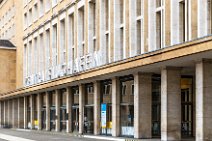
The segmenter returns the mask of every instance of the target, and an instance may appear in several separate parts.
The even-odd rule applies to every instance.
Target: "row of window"
[[[0,39],[5,39],[9,40],[15,36],[15,31],[16,33],[15,29],[16,30],[15,24],[12,25],[12,26],[7,29],[3,32],[0,32]]]
[[[30,26],[33,25],[31,24],[40,18],[38,17],[42,17],[44,14],[44,13],[49,11],[51,7],[52,5],[52,7],[56,6],[59,1],[62,1],[60,0],[38,0],[38,1],[34,3],[32,7],[28,8],[28,10],[25,14],[24,12],[24,29],[25,29]]]
[[[75,12],[75,7],[71,7],[53,19],[52,19],[50,23],[45,23],[43,27],[37,30],[31,35],[26,38],[25,43],[24,62],[25,60],[24,70],[25,84],[32,85],[30,84],[39,83],[37,79],[41,79],[43,81],[82,71],[101,65],[131,57],[150,51],[156,50],[168,46],[165,43],[165,17],[164,0],[158,0],[151,2],[143,0],[139,0],[131,1],[130,14],[130,31],[129,38],[127,37],[126,20],[126,15],[125,11],[127,6],[124,0],[114,0],[115,4],[113,5],[110,0],[103,0],[99,1],[101,10],[99,14],[100,26],[99,28],[101,32],[99,38],[97,38],[97,11],[96,0],[90,0],[88,4],[84,5],[86,1],[82,0],[77,3],[78,8]],[[171,11],[172,22],[171,23],[171,45],[183,42],[190,40],[191,28],[190,22],[188,17],[191,13],[189,0],[181,0],[179,1],[171,1],[171,4],[176,6]],[[147,19],[144,18],[145,10],[145,5],[148,5],[148,17],[148,26],[152,27],[147,30],[144,25]],[[114,40],[112,44],[110,37],[111,30],[110,25],[114,24]],[[115,21],[111,24],[111,6],[114,6],[114,16]],[[85,6],[88,6],[88,17],[86,17],[85,10]],[[130,39],[130,46],[126,45],[126,39]],[[211,12],[207,12],[207,15],[211,15]],[[97,40],[100,40],[99,44],[97,44]],[[113,43],[114,48],[110,48]],[[174,19],[172,15],[176,15]],[[88,24],[88,28],[86,28],[86,24]],[[145,35],[147,31],[149,35]],[[211,27],[208,23],[208,28]]]
[[[13,5],[9,10],[4,13],[4,15],[2,12],[2,16],[0,18],[0,32],[1,30],[2,29],[14,18],[15,14],[15,8]]]

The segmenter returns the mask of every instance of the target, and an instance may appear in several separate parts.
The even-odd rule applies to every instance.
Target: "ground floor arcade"
[[[158,67],[157,70],[141,72],[137,70],[126,71],[114,76],[106,77],[96,80],[87,80],[83,83],[77,82],[73,84],[42,90],[38,92],[28,93],[8,99],[0,100],[0,126],[6,128],[20,128],[38,130],[43,130],[61,132],[73,132],[79,134],[107,135],[116,136],[122,136],[138,138],[160,138],[163,140],[178,140],[184,138],[196,138],[196,140],[212,140],[212,94],[212,61],[207,59],[203,59],[190,66],[170,66]]]

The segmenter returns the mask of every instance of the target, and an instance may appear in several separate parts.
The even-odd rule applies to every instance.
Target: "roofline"
[[[11,50],[16,50],[16,47],[12,48],[1,46],[0,45],[0,49],[4,49]]]

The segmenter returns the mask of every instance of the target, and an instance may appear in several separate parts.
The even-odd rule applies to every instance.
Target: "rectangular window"
[[[44,48],[44,43],[43,34],[40,34],[40,39],[39,52],[39,57],[40,55],[39,60],[40,58],[39,63],[39,70],[40,68],[39,72],[43,71],[44,70],[43,66],[44,68],[44,58],[43,60],[44,56],[44,50],[43,52]]]
[[[52,7],[56,6],[57,4],[57,0],[52,0]]]
[[[163,15],[164,11],[163,6],[163,1],[161,0],[157,0],[156,3],[156,48],[159,49],[163,47],[164,46],[163,43],[163,28],[164,30]]]
[[[30,26],[32,23],[32,9],[30,9],[29,12],[29,16],[28,20],[30,20],[28,22]]]
[[[24,28],[26,29],[28,25],[27,13],[25,13],[24,16]]]
[[[58,64],[57,60],[58,60],[57,56],[58,58],[57,53],[57,35],[58,37],[57,32],[57,25],[56,23],[53,27],[53,36],[52,40],[53,44],[52,48],[53,60],[53,66],[56,66]]]
[[[105,0],[105,21],[106,31],[110,30],[109,29],[109,0]]]
[[[122,92],[122,95],[126,95],[126,85],[122,84],[122,90],[121,88]]]
[[[85,55],[84,42],[84,31],[85,27],[84,22],[84,7],[81,7],[79,10],[78,25],[79,25],[78,28],[79,33],[78,36],[80,47],[79,45],[79,50],[80,56],[84,56]]]
[[[34,20],[35,22],[38,18],[38,7],[36,3],[34,6]]]
[[[134,95],[134,84],[132,84],[131,87],[131,95]]]
[[[42,0],[40,0],[40,17],[43,16],[44,12],[44,1]]]
[[[38,59],[39,61],[38,54],[38,42],[37,38],[34,38],[34,51],[33,55],[34,65],[33,64],[34,68],[34,74],[37,74],[38,72],[39,67],[38,66]]]
[[[45,0],[45,12],[49,11],[50,9],[51,4],[51,0]]]
[[[179,28],[180,32],[179,30],[180,35],[179,36],[180,42],[184,42],[188,40],[189,31],[189,27],[188,12],[189,14],[188,9],[188,1],[186,0],[181,0],[179,4],[180,10],[179,15],[180,13],[179,18],[179,24],[180,30]]]
[[[28,74],[30,74],[31,76],[32,72],[32,59],[31,61],[32,57],[32,41],[29,42],[28,55]]]
[[[28,64],[27,62],[28,58],[27,48],[27,44],[25,44],[24,47],[24,76],[25,78],[29,75],[27,73],[28,67],[27,63]],[[26,79],[24,79],[24,80],[25,80]]]
[[[45,57],[46,55],[45,61],[46,59],[46,66],[45,64],[46,68],[47,71],[50,66],[50,30],[48,30],[50,29],[46,30],[46,42],[45,40],[46,46],[45,47],[46,51],[45,49],[46,54]]]
[[[69,30],[70,34],[70,40],[71,44],[69,45],[74,46],[74,32],[75,34],[74,30],[75,32],[74,19],[74,14],[71,14],[69,17],[70,24],[69,22],[70,28],[70,32]]]
[[[88,31],[90,32],[89,34],[90,38],[89,36],[89,45],[91,46],[91,50],[89,51],[95,51],[96,49],[96,0],[93,0],[89,2],[89,28],[92,29]]]
[[[161,27],[162,17],[161,18],[162,14],[161,16],[161,11],[157,11],[159,12],[156,12],[156,45],[157,49],[160,49],[161,47],[161,42],[162,38],[161,37],[162,32],[161,29],[162,31]]]
[[[63,21],[60,21],[60,57],[61,55],[60,59],[60,63],[63,64],[66,60],[66,55],[65,40],[65,20],[61,20]]]

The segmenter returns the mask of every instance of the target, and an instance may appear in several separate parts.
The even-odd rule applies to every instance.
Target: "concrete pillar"
[[[28,128],[27,123],[28,125],[27,120],[27,115],[28,117],[27,112],[27,105],[28,107],[27,102],[27,97],[25,95],[24,100],[24,129],[27,129]]]
[[[4,120],[3,127],[5,127],[6,123],[6,101],[4,101]]]
[[[34,117],[34,113],[35,109],[34,104],[35,106],[34,99],[34,95],[31,95],[30,97],[30,101],[31,115],[31,120],[30,118],[31,124],[31,129],[35,129],[34,120],[35,120]]]
[[[67,96],[66,94],[67,98],[66,100],[67,112],[68,116],[67,123],[67,133],[69,133],[73,131],[72,126],[72,111],[73,99],[73,95],[70,87],[68,87],[66,88]]]
[[[22,97],[20,98],[18,98],[18,128],[24,128],[24,98]]]
[[[42,128],[42,116],[41,118],[42,112],[42,94],[40,93],[39,95],[39,92],[37,98],[38,102],[37,109],[38,123],[38,130],[41,130]]]
[[[151,138],[151,131],[152,123],[151,125],[152,119],[151,121],[152,114],[151,116],[152,98],[152,76],[151,74],[147,74],[138,73],[134,74],[134,137],[137,138]]]
[[[12,105],[13,103],[12,107],[12,111],[13,123],[13,128],[18,128],[18,109],[19,111],[18,104],[18,98],[14,98],[16,99],[13,99],[12,103],[13,101]]]
[[[114,77],[112,80],[112,136],[120,136],[120,82],[118,78],[119,77]]]
[[[8,107],[7,105],[7,127],[10,127],[11,123],[11,119],[10,115],[11,117],[10,110],[10,100],[8,100],[7,103]]]
[[[2,101],[0,101],[0,129],[2,126]]]
[[[50,131],[50,104],[49,93],[48,92],[44,93],[46,94],[46,131]]]
[[[96,81],[95,83],[94,81],[94,135],[99,135],[101,133],[100,122],[101,121],[100,116],[101,113],[100,108],[101,107],[100,104],[100,81]]]
[[[165,67],[167,68],[162,69],[161,74],[161,139],[164,140],[180,140],[181,138],[181,85],[180,87],[181,80],[180,82],[181,78],[180,69],[178,68],[171,68]]]
[[[8,106],[9,115],[8,119],[9,123],[9,128],[13,128],[14,124],[13,126],[13,101],[11,98],[9,101],[9,108]]]
[[[56,98],[56,132],[59,132],[60,130],[60,104],[61,106],[60,99],[60,95],[61,97],[60,92],[59,90],[55,90]]]
[[[85,95],[85,87],[82,83],[80,86],[79,84],[79,134],[83,134],[84,128],[84,109],[85,99],[84,101]]]
[[[212,92],[211,94],[212,90],[212,60],[202,60],[202,61],[197,63],[196,66],[196,140],[199,141],[207,141],[212,140]]]

